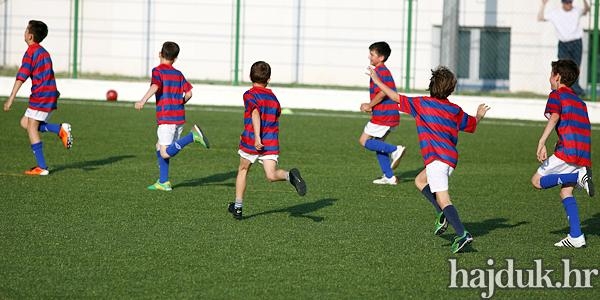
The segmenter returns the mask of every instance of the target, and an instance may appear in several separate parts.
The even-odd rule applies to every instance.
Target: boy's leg
[[[585,238],[581,230],[580,220],[579,215],[577,204],[572,192],[573,192],[574,186],[572,185],[568,186],[564,185],[561,189],[560,195],[562,200],[562,204],[565,210],[567,217],[569,225],[570,231],[567,237],[556,243],[554,245],[558,247],[570,247],[579,248],[585,246]]]
[[[591,198],[593,197],[595,192],[592,176],[591,168],[585,167],[579,167],[565,163],[565,162],[553,155],[541,164],[537,171],[532,177],[531,181],[533,186],[538,189],[547,189],[559,185],[571,185],[576,184],[583,188]]]
[[[415,178],[415,185],[417,188],[432,205],[436,211],[436,216],[434,232],[435,235],[439,235],[443,234],[446,230],[448,226],[448,222],[443,213],[437,202],[436,198],[435,193],[432,193],[429,185],[427,182],[427,178],[426,171],[424,168]]]
[[[285,180],[289,181],[291,185],[295,188],[297,192],[300,196],[304,196],[307,190],[306,188],[306,184],[303,178],[302,178],[299,169],[293,168],[288,171],[281,169],[277,169],[277,161],[274,159],[262,159],[261,161],[263,165],[267,179],[272,182],[277,181],[281,181]]]
[[[168,179],[169,169],[169,165],[170,159],[163,157],[162,153],[164,153],[167,146],[157,144],[158,151],[156,151],[158,167],[159,167],[159,179],[153,184],[146,188],[150,190],[171,191],[173,189],[169,180]]]
[[[240,163],[238,169],[238,173],[236,179],[236,186],[235,202],[229,203],[228,207],[228,211],[232,214],[234,218],[238,219],[242,219],[242,214],[243,200],[246,188],[247,182],[247,175],[252,165],[252,162],[246,158],[240,157]]]
[[[176,127],[175,141],[167,147],[163,153],[163,157],[165,156],[172,157],[176,155],[185,147],[193,142],[198,143],[202,145],[206,148],[209,148],[209,142],[205,135],[197,125],[194,125],[191,130],[190,133],[180,138],[179,137],[184,127],[180,126]]]
[[[40,121],[27,117],[23,117],[21,123],[27,123],[26,127],[28,134],[32,151],[36,160],[37,166],[25,171],[25,175],[49,175],[48,167],[46,163],[43,151],[43,144],[41,141],[39,133],[37,129],[39,125]]]
[[[369,122],[365,127],[365,128],[359,139],[359,143],[368,150],[376,152],[376,156],[378,160],[381,169],[385,177],[373,182],[377,184],[396,184],[397,180],[395,180],[389,155],[398,150],[398,146],[391,145],[384,142],[389,132],[389,127],[373,124]],[[386,177],[389,180],[385,180]]]

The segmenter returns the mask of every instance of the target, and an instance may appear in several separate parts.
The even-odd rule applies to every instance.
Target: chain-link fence
[[[386,0],[374,2],[355,0],[340,1],[324,0],[28,0],[0,0],[1,65],[5,67],[17,67],[25,49],[22,36],[29,19],[41,19],[49,25],[50,34],[43,44],[52,54],[55,69],[60,72],[114,74],[125,76],[148,77],[152,67],[158,64],[158,53],[163,41],[176,41],[182,49],[176,65],[189,79],[228,82],[247,81],[249,67],[254,61],[265,60],[273,66],[273,83],[291,83],[317,85],[366,86],[367,77],[362,73],[367,64],[368,46],[375,41],[388,41],[393,51],[387,63],[394,76],[397,86],[403,89],[423,89],[427,87],[431,69],[442,62],[441,54],[447,45],[443,44],[444,0]],[[458,4],[458,41],[456,47],[458,54],[455,70],[459,77],[459,90],[547,93],[550,62],[557,59],[557,33],[550,22],[538,22],[541,1],[503,0],[455,0]],[[582,41],[581,86],[589,92],[592,75],[591,62],[593,45],[591,35],[595,16],[593,10],[578,20],[585,31]],[[560,0],[550,0],[544,9],[548,11],[561,6]],[[573,6],[583,8],[584,0],[575,0]]]

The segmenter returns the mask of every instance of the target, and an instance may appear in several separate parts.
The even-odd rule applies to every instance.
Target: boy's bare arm
[[[255,147],[257,150],[261,150],[264,146],[261,139],[260,135],[261,131],[261,125],[260,114],[257,108],[252,111],[252,123],[254,131],[255,139]]]
[[[542,22],[546,20],[544,16],[544,12],[546,4],[547,4],[548,0],[542,0],[541,3],[540,9],[539,9],[537,17],[538,21]]]
[[[547,159],[547,155],[546,144],[547,139],[554,129],[560,118],[559,114],[553,113],[552,113],[544,130],[539,140],[536,153],[537,154],[537,158],[539,162],[542,162]]]
[[[369,112],[372,111],[372,108],[379,103],[384,99],[386,95],[381,90],[380,92],[376,94],[372,100],[368,103],[365,103],[361,104],[361,111],[365,112]]]
[[[4,111],[9,111],[13,103],[15,98],[18,91],[21,87],[23,83],[24,82],[20,80],[16,80],[14,84],[10,95],[4,105]]]
[[[187,103],[192,97],[192,92],[191,90],[187,92],[184,95],[184,103]]]
[[[378,76],[375,71],[375,70],[369,67],[367,75],[368,75],[372,78],[374,83],[378,85],[383,93],[391,99],[396,102],[399,102],[399,97],[398,93],[393,90],[383,83]]]
[[[487,112],[491,107],[485,104],[480,104],[478,107],[476,115],[477,122],[479,123],[480,120],[482,120]]]
[[[141,110],[146,102],[147,102],[149,98],[157,92],[159,88],[158,85],[154,84],[152,84],[146,93],[142,98],[141,100],[135,103],[135,108],[139,110]]]

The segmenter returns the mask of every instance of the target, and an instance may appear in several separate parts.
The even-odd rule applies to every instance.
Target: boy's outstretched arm
[[[141,110],[146,102],[147,102],[149,98],[157,92],[159,88],[158,85],[154,84],[152,84],[146,93],[142,98],[141,100],[135,103],[135,107],[137,110]]]
[[[252,123],[254,131],[255,139],[255,148],[258,150],[262,150],[264,146],[262,143],[261,137],[261,123],[260,114],[257,108],[252,111]]]
[[[367,67],[368,71],[367,75],[368,75],[372,78],[374,83],[379,86],[382,92],[383,92],[391,99],[396,102],[399,102],[399,97],[398,93],[393,90],[383,83],[378,76],[373,68]]]
[[[16,80],[13,86],[13,88],[10,95],[4,105],[4,111],[9,111],[13,103],[15,98],[18,91],[21,87],[23,83],[24,82],[20,80]]]
[[[476,115],[477,122],[479,123],[480,120],[482,120],[487,112],[491,107],[485,104],[480,104],[478,107]]]
[[[553,112],[549,118],[548,117],[548,122],[542,134],[538,143],[537,150],[536,152],[538,161],[541,162],[545,161],[548,158],[545,144],[549,136],[554,129],[560,118],[559,114],[554,113]]]

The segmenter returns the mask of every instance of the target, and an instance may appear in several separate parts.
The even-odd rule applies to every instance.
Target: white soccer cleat
[[[374,184],[385,185],[397,185],[397,180],[396,176],[392,176],[391,178],[387,178],[385,175],[380,178],[374,180],[373,182]]]
[[[396,169],[400,162],[400,161],[404,154],[406,149],[407,148],[401,145],[398,145],[396,150],[395,151],[391,153],[391,164],[390,166],[392,170]]]
[[[567,237],[554,244],[554,246],[559,247],[574,248],[578,248],[585,247],[586,243],[585,238],[583,234],[580,236],[576,238],[571,237],[568,233]]]
[[[591,168],[587,167],[580,167],[578,173],[578,186],[584,189],[590,197],[594,197],[595,191],[594,185],[592,179],[592,172]]]

